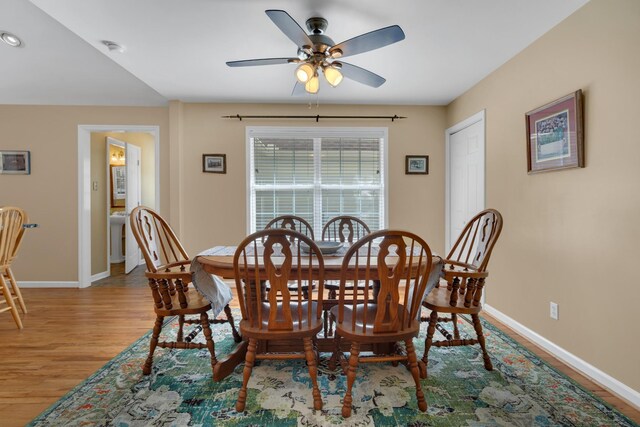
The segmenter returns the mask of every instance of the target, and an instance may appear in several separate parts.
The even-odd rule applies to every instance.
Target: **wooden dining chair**
[[[370,230],[367,224],[358,217],[346,216],[336,216],[328,221],[323,228],[322,235],[322,240],[339,242],[351,244],[370,233]],[[327,290],[329,299],[336,299],[338,288],[339,290],[339,281],[327,281],[324,288]],[[333,331],[333,320],[328,314],[328,309],[325,312],[325,323],[324,334],[325,338],[332,335]],[[349,287],[345,290],[352,293],[353,287]],[[364,284],[360,284],[361,288]]]
[[[352,216],[343,215],[341,216],[336,216],[328,221],[323,228],[322,233],[322,240],[351,243],[356,241],[370,233],[370,230],[367,224],[359,218]]]
[[[243,336],[249,340],[243,375],[243,382],[236,404],[236,411],[244,412],[247,394],[247,385],[256,359],[306,359],[312,383],[313,407],[317,410],[322,409],[323,404],[317,382],[317,363],[315,347],[315,338],[323,325],[321,317],[323,298],[324,263],[320,250],[312,240],[301,233],[285,229],[266,229],[250,235],[241,242],[236,251],[233,260],[238,298],[242,314],[240,329]],[[302,340],[304,353],[298,354],[289,353],[281,354],[269,352],[256,354],[258,346],[266,341],[291,340]],[[312,286],[307,299],[302,298],[302,285],[317,282],[317,287]],[[270,285],[265,298],[261,298],[265,280]],[[292,282],[296,283],[298,288],[295,295],[289,290]],[[309,254],[301,252],[301,242],[309,247]]]
[[[488,276],[487,268],[492,251],[502,230],[503,219],[500,213],[493,209],[486,209],[472,218],[465,227],[447,256],[443,270],[444,279],[426,297],[423,306],[431,311],[430,317],[421,319],[429,321],[423,358],[425,369],[422,376],[427,377],[426,369],[429,351],[432,346],[458,346],[479,344],[482,350],[485,370],[491,371],[493,367],[485,346],[485,341],[479,315],[482,309],[481,299],[485,281]],[[470,315],[476,334],[476,339],[466,338],[461,340],[457,322],[459,314]],[[438,323],[441,322],[453,322],[453,335]],[[444,340],[432,341],[436,328],[444,336]],[[448,313],[451,317],[438,317],[438,313]]]
[[[10,311],[18,328],[23,330],[23,325],[15,303],[16,300],[21,310],[26,315],[27,309],[11,268],[12,263],[16,256],[22,240],[25,231],[23,226],[28,220],[26,213],[22,209],[15,207],[0,207],[0,287],[5,300],[1,304],[6,304],[6,307],[0,308],[0,312]]]
[[[156,348],[200,349],[207,348],[210,353],[212,370],[217,362],[210,324],[230,323],[235,341],[240,342],[241,338],[235,327],[231,311],[228,305],[223,308],[227,319],[209,319],[207,312],[212,308],[210,302],[196,290],[189,287],[193,279],[190,269],[190,259],[171,227],[160,215],[151,209],[141,206],[133,209],[130,215],[130,222],[133,234],[143,254],[147,268],[145,275],[148,279],[154,302],[156,317],[151,339],[149,354],[143,367],[143,374],[147,375],[151,373],[154,352]],[[158,342],[164,318],[169,316],[178,316],[179,326],[176,342]],[[185,340],[184,323],[199,325]],[[191,342],[201,328],[204,333],[206,344]],[[200,315],[194,319],[185,318],[186,315]]]
[[[342,414],[345,418],[351,416],[352,389],[356,376],[356,369],[360,362],[402,362],[407,364],[415,382],[418,407],[423,413],[428,408],[420,383],[420,371],[413,341],[419,333],[421,302],[424,296],[432,263],[431,250],[424,240],[412,233],[404,231],[382,230],[368,235],[357,241],[347,252],[342,263],[338,304],[330,310],[336,322],[334,354],[330,362],[330,368],[334,370],[341,355],[341,339],[348,340],[351,344],[349,360],[342,363],[347,375],[347,388],[343,403]],[[388,343],[393,350],[398,342],[405,342],[406,353],[392,351],[387,354],[360,356],[361,344],[377,344]],[[357,281],[364,281],[364,291],[356,290],[350,297],[346,297],[346,289]]]
[[[313,227],[304,218],[293,215],[282,215],[271,220],[265,227],[265,229],[287,229],[300,232],[314,241],[314,236]],[[302,284],[304,285],[300,288],[305,298],[308,298],[308,284]],[[298,288],[296,283],[291,283],[289,290],[295,292]]]
[[[298,216],[292,215],[283,215],[275,218],[270,221],[265,227],[265,229],[280,228],[293,230],[301,233],[313,240],[314,240],[314,236],[313,227],[303,218]]]

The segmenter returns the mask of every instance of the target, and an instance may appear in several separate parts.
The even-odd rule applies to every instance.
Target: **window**
[[[249,228],[250,233],[263,229],[270,220],[279,215],[291,214],[303,217],[312,225],[316,238],[320,238],[323,225],[330,219],[339,215],[351,215],[363,219],[373,231],[386,227],[386,150],[387,128],[291,128],[251,127],[247,129]]]

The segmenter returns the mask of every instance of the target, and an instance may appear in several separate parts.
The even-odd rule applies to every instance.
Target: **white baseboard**
[[[108,277],[111,275],[109,270],[102,272],[91,276],[90,281],[91,283],[95,281],[100,280],[104,278]]]
[[[633,406],[640,409],[640,392],[635,390],[590,364],[569,352],[496,309],[486,304],[483,308],[485,312],[503,323],[508,327],[519,333],[547,351],[557,358],[586,376]]]
[[[79,282],[75,281],[68,281],[63,282],[61,281],[57,282],[45,281],[17,281],[19,288],[79,288]]]

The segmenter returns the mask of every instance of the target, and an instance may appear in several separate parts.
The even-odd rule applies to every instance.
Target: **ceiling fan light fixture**
[[[338,67],[332,66],[328,66],[323,69],[324,75],[327,81],[332,87],[336,87],[340,84],[343,79],[343,76]]]
[[[308,93],[315,94],[318,92],[319,88],[319,79],[317,73],[316,73],[309,80],[305,85],[305,89]]]
[[[315,68],[309,63],[302,63],[296,70],[295,75],[297,79],[300,83],[306,83],[311,80],[314,76],[315,72]]]
[[[343,53],[343,52],[341,49],[337,48],[330,50],[329,56],[334,59],[336,59],[342,57]]]

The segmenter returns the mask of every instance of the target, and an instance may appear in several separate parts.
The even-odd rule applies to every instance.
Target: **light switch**
[[[98,191],[98,181],[93,181],[92,186],[93,191]]]

